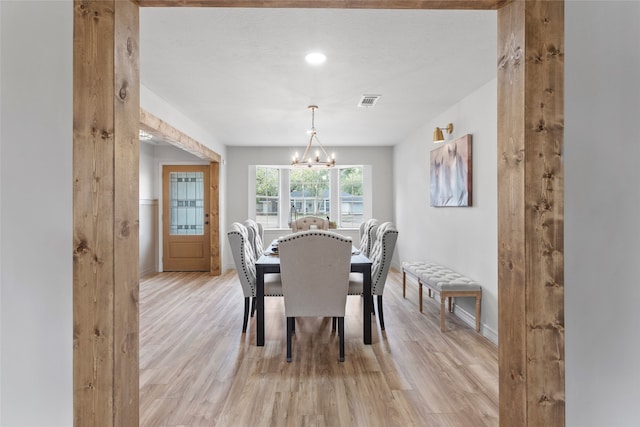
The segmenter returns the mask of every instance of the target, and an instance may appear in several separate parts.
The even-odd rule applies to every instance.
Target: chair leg
[[[378,295],[377,298],[378,314],[381,330],[385,330],[384,320],[383,311],[382,295]]]
[[[295,334],[295,325],[296,327],[295,317],[292,317],[292,334]]]
[[[336,317],[332,317],[332,332],[335,332],[336,330],[336,323],[337,319]]]
[[[253,297],[252,299],[251,310],[251,317],[254,317],[254,314],[256,310],[256,305],[257,297]]]
[[[247,328],[249,313],[249,297],[245,297],[244,300],[244,310],[243,323],[242,332],[245,333]]]
[[[338,320],[339,345],[339,354],[340,352],[339,358],[339,362],[343,362],[345,358],[344,353],[344,317],[339,317]]]
[[[294,317],[287,317],[287,347],[286,351],[287,353],[286,358],[289,363],[292,361],[292,330],[294,323]]]

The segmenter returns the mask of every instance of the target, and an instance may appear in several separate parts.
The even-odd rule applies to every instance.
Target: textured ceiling
[[[395,145],[427,122],[496,76],[496,11],[432,11],[297,9],[185,8],[141,8],[141,82],[148,88],[228,146],[293,146],[305,144],[311,120],[307,105],[318,104],[315,121],[320,140],[325,146]],[[309,66],[303,57],[312,50],[326,53],[327,61],[323,66]],[[357,104],[363,94],[383,95],[373,108],[358,108]]]

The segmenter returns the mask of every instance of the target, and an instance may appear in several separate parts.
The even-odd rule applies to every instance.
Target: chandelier
[[[335,155],[333,154],[329,156],[318,138],[314,123],[315,110],[319,107],[315,105],[311,105],[307,107],[312,113],[312,124],[311,129],[307,132],[310,136],[304,152],[301,158],[298,158],[298,152],[294,156],[291,165],[297,167],[310,167],[308,168],[317,167],[331,167],[335,166]],[[320,149],[316,150],[314,158],[311,156],[310,152],[312,144],[315,138]],[[323,155],[326,161],[321,161],[321,152]]]

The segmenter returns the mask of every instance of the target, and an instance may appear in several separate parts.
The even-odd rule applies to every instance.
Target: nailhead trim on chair
[[[336,239],[342,241],[352,241],[351,237],[346,237],[333,232],[328,231],[324,230],[308,230],[304,231],[301,231],[290,235],[283,238],[278,241],[281,242],[294,240],[306,235],[310,235],[321,236]]]
[[[251,280],[247,267],[249,265],[248,261],[246,257],[245,250],[241,250],[240,253],[242,267],[242,273],[247,281],[250,285],[252,292],[252,296],[255,296],[256,292],[255,282]],[[248,243],[247,240],[242,232],[235,230],[233,230],[228,232],[229,235],[236,235],[240,236],[241,240],[241,248],[245,248]],[[255,271],[254,276],[255,278]]]

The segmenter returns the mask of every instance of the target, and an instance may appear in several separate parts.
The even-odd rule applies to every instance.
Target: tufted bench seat
[[[475,297],[476,305],[475,313],[476,317],[476,331],[480,332],[480,309],[481,305],[482,289],[480,285],[474,281],[454,271],[439,264],[427,262],[403,262],[402,266],[403,276],[403,297],[406,297],[406,276],[407,274],[413,277],[418,281],[419,287],[419,304],[420,312],[422,312],[423,300],[423,285],[428,288],[428,295],[431,296],[431,291],[440,294],[441,305],[440,322],[441,331],[445,332],[445,299],[449,299],[448,310],[452,313],[452,299],[459,297]]]

